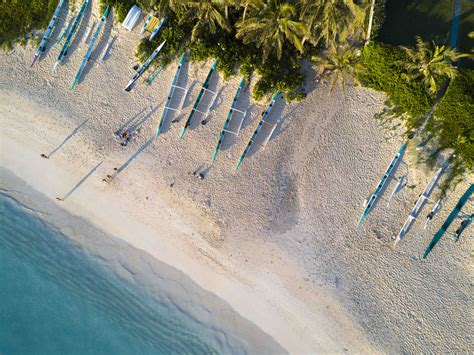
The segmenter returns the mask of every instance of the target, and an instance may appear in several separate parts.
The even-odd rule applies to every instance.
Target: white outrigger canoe
[[[146,61],[137,71],[137,72],[128,83],[124,90],[127,92],[130,92],[134,84],[142,75],[148,67],[150,64],[159,53],[163,47],[166,41],[166,40],[159,45]]]
[[[404,143],[399,149],[395,156],[392,160],[385,172],[383,176],[377,186],[375,190],[370,197],[360,218],[358,222],[358,226],[364,220],[373,207],[376,201],[380,195],[390,176],[397,163],[400,159],[407,146],[407,143]]]
[[[89,3],[89,0],[84,0],[84,1],[76,18],[71,28],[63,46],[53,67],[53,73],[57,67],[63,60],[66,55],[67,55],[69,47],[76,32],[80,24]]]
[[[212,161],[214,163],[220,148],[224,140],[226,133],[230,133],[236,136],[239,134],[242,124],[246,116],[247,111],[241,111],[235,108],[240,95],[245,85],[245,79],[242,79],[235,94],[231,107],[229,111],[222,130],[219,137],[216,147],[213,154]],[[231,130],[229,126],[232,118],[234,116],[234,112],[240,113],[241,115],[240,119],[237,124],[235,130]]]
[[[74,88],[80,77],[90,58],[96,42],[107,17],[109,12],[109,7],[107,7],[102,17],[101,18],[99,23],[89,45],[78,70],[75,76],[73,83],[70,90],[74,89]]]
[[[47,44],[58,19],[63,5],[65,1],[66,0],[60,0],[52,17],[45,32],[44,33],[41,41],[39,47],[38,47],[33,60],[30,67],[32,67],[35,63],[41,56],[44,52],[46,50]]]
[[[157,130],[155,134],[154,141],[156,140],[161,132],[166,117],[169,110],[180,112],[182,109],[188,90],[189,89],[177,86],[179,79],[180,74],[184,61],[185,57],[185,53],[183,53],[179,61],[178,66],[175,72],[173,79],[168,96],[166,102]],[[180,103],[179,102],[178,108],[171,108],[170,105],[176,89],[184,90],[183,96]]]
[[[266,122],[267,117],[269,116],[273,108],[280,93],[279,91],[276,91],[273,96],[269,104],[263,113],[260,121],[245,149],[244,150],[235,167],[236,171],[238,169],[248,154],[251,148],[256,141],[257,136]],[[277,126],[275,125],[267,139],[264,144],[269,140],[271,135],[273,134],[273,129]]]
[[[411,226],[415,219],[416,219],[424,204],[428,199],[438,180],[440,176],[444,169],[444,167],[440,167],[428,184],[427,184],[422,193],[416,202],[408,218],[404,224],[398,235],[395,240],[394,244],[396,245],[402,238],[404,238]]]

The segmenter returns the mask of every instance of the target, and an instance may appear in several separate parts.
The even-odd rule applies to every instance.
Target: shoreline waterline
[[[71,215],[25,184],[10,171],[0,167],[2,182],[0,196],[4,219],[0,240],[6,249],[35,268],[53,282],[54,288],[67,289],[70,299],[84,298],[89,306],[77,305],[94,314],[93,319],[100,318],[102,313],[124,331],[123,338],[130,332],[132,344],[135,338],[135,349],[143,353],[166,352],[186,346],[182,349],[194,349],[198,352],[237,353],[282,353],[286,352],[274,340],[250,322],[242,318],[226,303],[210,293],[201,289],[184,274],[92,226],[82,218]],[[74,335],[74,325],[84,327],[87,322],[72,325],[70,330]],[[14,220],[15,212],[22,214],[23,218]],[[51,348],[65,344],[59,342],[50,344]],[[96,321],[97,326],[105,326],[107,322]],[[4,297],[8,300],[8,286],[4,290]],[[23,324],[17,324],[17,329],[28,328]],[[87,307],[99,310],[97,315]],[[110,324],[107,328],[113,332],[114,326]],[[25,286],[20,283],[14,285],[20,288]],[[16,226],[20,232],[14,235]],[[113,348],[118,344],[109,344]]]

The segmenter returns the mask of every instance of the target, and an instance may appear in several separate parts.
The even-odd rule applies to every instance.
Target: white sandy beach
[[[280,99],[273,114],[282,120],[268,146],[249,157],[237,172],[234,166],[253,132],[264,107],[245,97],[240,105],[251,113],[235,143],[221,152],[203,181],[198,180],[190,174],[203,164],[209,167],[213,151],[239,81],[237,76],[224,83],[221,78],[210,83],[220,93],[207,125],[190,129],[182,141],[177,140],[185,121],[174,124],[136,158],[109,185],[101,180],[138,151],[154,134],[176,65],[169,65],[149,87],[142,79],[130,94],[122,90],[132,76],[133,54],[140,37],[136,28],[132,33],[121,31],[104,65],[95,63],[100,50],[96,50],[82,80],[73,92],[69,88],[84,51],[74,45],[67,60],[52,77],[50,72],[59,48],[54,46],[34,68],[28,69],[35,49],[18,47],[9,53],[0,52],[0,93],[1,165],[51,200],[64,195],[96,165],[102,163],[86,182],[59,205],[74,215],[83,217],[101,229],[184,273],[200,286],[227,302],[236,312],[256,325],[291,353],[460,352],[473,351],[469,327],[472,323],[471,259],[472,228],[456,243],[445,236],[427,260],[420,259],[422,252],[472,178],[468,177],[449,197],[441,211],[427,230],[423,230],[421,220],[417,221],[408,236],[394,248],[392,238],[398,233],[418,195],[432,175],[416,162],[414,148],[410,147],[399,170],[415,188],[401,191],[386,208],[388,192],[358,229],[357,221],[363,209],[362,202],[368,196],[401,143],[399,135],[385,131],[372,116],[383,108],[384,96],[362,88],[349,88],[346,93],[329,91],[325,83],[318,84],[301,103],[286,104]],[[124,148],[114,141],[112,133],[142,110],[151,114],[143,125],[137,138]],[[211,63],[186,63],[184,77],[189,85],[196,81],[181,115],[186,119]],[[92,252],[95,248],[77,232],[64,228],[63,232]],[[52,151],[78,126],[87,120],[82,128],[47,160],[39,156]],[[112,31],[110,20],[98,46],[102,48]],[[151,277],[144,283],[152,289],[153,281]],[[117,267],[125,278],[134,277]],[[432,206],[424,206],[423,219]]]

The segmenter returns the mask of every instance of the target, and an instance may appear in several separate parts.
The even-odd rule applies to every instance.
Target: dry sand
[[[236,172],[234,166],[256,127],[263,106],[252,101],[246,92],[238,107],[250,112],[238,139],[223,150],[203,181],[198,180],[190,174],[202,165],[207,169],[221,128],[240,78],[212,79],[210,88],[220,92],[208,124],[191,128],[181,142],[177,140],[185,120],[175,124],[142,152],[109,185],[101,180],[134,155],[154,134],[176,65],[172,64],[148,87],[142,79],[130,94],[122,91],[132,74],[133,54],[139,39],[138,28],[132,33],[121,30],[105,63],[99,66],[95,61],[113,30],[109,22],[82,80],[73,93],[69,88],[84,51],[74,46],[67,60],[52,77],[50,72],[59,48],[54,46],[33,69],[28,69],[35,49],[18,47],[9,53],[0,53],[1,164],[37,190],[52,199],[65,194],[99,162],[104,161],[87,181],[60,205],[67,210],[90,221],[105,231],[185,273],[200,286],[223,299],[243,317],[254,323],[291,353],[326,352],[472,352],[472,309],[470,256],[472,229],[457,243],[445,237],[426,261],[419,257],[473,176],[449,196],[441,212],[425,232],[421,220],[416,222],[409,235],[394,248],[392,238],[397,234],[417,197],[432,173],[424,171],[410,147],[404,159],[409,164],[399,166],[398,175],[405,174],[414,188],[402,190],[386,208],[387,192],[360,228],[356,227],[364,199],[368,196],[401,143],[399,136],[380,127],[372,116],[383,108],[384,96],[362,88],[350,88],[344,93],[337,90],[330,92],[324,83],[317,84],[302,103],[287,104],[279,98],[272,117],[282,120],[265,150],[256,150]],[[192,89],[180,118],[186,118],[211,63],[186,63],[181,84],[189,83]],[[136,138],[125,148],[113,140],[112,133],[139,112],[148,116]],[[50,152],[86,119],[84,126],[47,161],[38,154]],[[423,209],[422,216],[428,213],[430,206]]]

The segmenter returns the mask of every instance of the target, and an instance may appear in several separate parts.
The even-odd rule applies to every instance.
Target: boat
[[[92,31],[96,24],[96,23],[95,19],[92,24],[87,30],[83,37],[82,42],[81,40],[80,47],[82,48],[84,46],[87,41],[89,37],[92,32]]]
[[[425,219],[424,229],[428,228],[427,227],[441,207],[441,203],[442,199],[441,197],[435,204],[431,211],[430,212]]]
[[[148,17],[143,26],[141,30],[140,29],[140,34],[143,34],[146,30],[148,25],[152,19],[154,15],[152,12]]]
[[[161,132],[168,110],[181,111],[187,92],[187,88],[177,86],[181,69],[184,62],[185,57],[185,53],[183,53],[179,61],[178,66],[175,72],[173,79],[167,99],[165,105],[157,130],[155,134],[154,140],[156,140]],[[185,90],[185,94],[184,94],[179,106],[178,105],[178,109],[174,109],[170,107],[171,102],[175,91],[175,89],[181,89]]]
[[[126,28],[128,31],[132,31],[133,29],[139,21],[141,16],[142,11],[141,10],[137,5],[133,5],[132,7],[127,14],[123,22],[122,23],[122,27]]]
[[[168,17],[166,16],[164,16],[160,21],[157,26],[151,33],[150,38],[149,36],[149,41],[152,41],[154,37],[158,34],[166,22]]]
[[[424,204],[429,197],[439,178],[445,167],[440,167],[437,171],[429,183],[427,184],[419,198],[417,200],[409,216],[396,238],[394,244],[396,245],[401,239],[405,237],[414,220],[416,219]]]
[[[89,45],[81,63],[77,72],[74,78],[73,85],[72,83],[71,90],[73,90],[75,86],[79,79],[85,67],[90,59],[93,50],[98,37],[107,17],[109,12],[109,7],[107,7],[103,15],[102,16]]]
[[[160,65],[154,72],[150,77],[150,78],[147,79],[147,84],[150,85],[151,85],[154,80],[159,74],[162,70],[163,69],[163,65]]]
[[[361,223],[372,209],[376,201],[380,195],[390,176],[397,163],[400,159],[407,146],[407,143],[404,143],[399,149],[394,157],[390,163],[383,176],[377,186],[375,190],[370,197],[360,218],[358,222],[358,226]]]
[[[44,33],[41,41],[35,53],[34,58],[32,62],[30,67],[32,67],[35,63],[41,56],[43,54],[47,47],[48,42],[58,19],[63,6],[65,0],[60,0],[46,29]]]
[[[166,41],[166,40],[159,45],[145,62],[137,71],[137,72],[128,83],[124,90],[129,93],[133,87],[134,83],[140,78],[150,64],[159,53],[163,47]]]
[[[269,104],[265,110],[262,115],[262,118],[259,123],[250,140],[237,163],[235,168],[236,170],[238,169],[249,152],[252,145],[253,145],[258,134],[262,128],[265,122],[265,119],[269,116],[280,93],[278,90],[273,96]]]
[[[236,105],[239,97],[245,85],[245,79],[242,79],[234,96],[231,107],[229,111],[222,130],[219,137],[216,147],[213,154],[212,161],[214,163],[225,136],[226,133],[230,133],[237,136],[239,132],[246,115],[247,110],[244,112],[236,109]],[[241,113],[243,116],[240,121],[235,131],[229,130],[229,125],[234,113],[235,112]]]
[[[405,177],[403,176],[399,178],[397,183],[392,192],[388,200],[387,205],[388,207],[390,204],[392,199],[397,192],[398,192],[402,185],[404,181]]]
[[[474,184],[471,184],[470,186],[461,197],[458,202],[445,221],[441,227],[438,231],[433,237],[433,238],[426,249],[424,253],[423,258],[427,257],[434,247],[439,241],[450,226],[454,220],[460,212],[474,191]]]
[[[218,61],[219,60],[215,60],[204,82],[201,87],[201,89],[198,95],[191,111],[187,119],[184,127],[179,138],[182,139],[187,129],[190,125],[195,112],[201,112],[207,116],[213,104],[216,97],[216,93],[208,90],[209,83],[213,73],[216,69]],[[202,112],[197,109],[202,99],[205,92],[213,93],[214,97],[206,113]]]
[[[65,42],[63,46],[53,67],[53,72],[54,72],[57,66],[62,62],[64,58],[67,54],[68,50],[76,31],[78,28],[84,15],[90,0],[84,0],[84,1],[76,18],[66,38]]]

